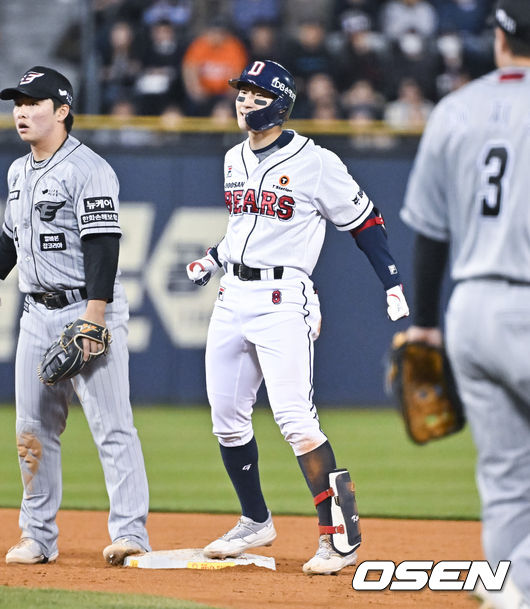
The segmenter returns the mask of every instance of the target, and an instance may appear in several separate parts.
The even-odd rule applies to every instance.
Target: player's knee
[[[285,440],[289,443],[292,448],[295,455],[300,456],[305,454],[317,448],[325,442],[327,438],[323,432],[319,429],[309,432],[300,432],[298,429],[290,430],[288,426],[282,426],[281,431]]]
[[[27,431],[21,431],[16,437],[17,449],[21,465],[23,469],[24,477],[25,483],[37,473],[42,455],[42,446],[41,442],[35,433]]]
[[[248,425],[245,429],[233,430],[218,428],[214,427],[213,432],[214,433],[221,445],[228,447],[245,445],[251,440],[254,434],[252,427]]]

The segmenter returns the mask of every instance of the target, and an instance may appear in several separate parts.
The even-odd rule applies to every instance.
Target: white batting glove
[[[210,279],[218,270],[220,268],[213,256],[208,252],[205,257],[194,261],[187,265],[186,269],[188,277],[195,285],[203,286],[207,284]]]
[[[409,309],[401,285],[398,285],[386,290],[387,298],[387,314],[392,322],[409,315]]]

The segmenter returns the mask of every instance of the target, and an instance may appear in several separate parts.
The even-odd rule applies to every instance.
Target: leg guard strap
[[[331,526],[321,525],[319,522],[319,533],[320,535],[325,534],[338,534],[336,533],[343,534],[345,531],[344,527],[342,524],[337,526]]]
[[[318,494],[314,497],[314,505],[316,506],[318,505],[329,497],[331,497],[335,495],[334,489],[330,488],[329,488],[324,491]]]

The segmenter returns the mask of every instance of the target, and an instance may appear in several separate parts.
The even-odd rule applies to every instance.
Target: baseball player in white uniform
[[[382,217],[334,153],[322,148],[308,138],[282,128],[294,104],[296,93],[293,77],[283,66],[271,61],[253,61],[230,85],[239,90],[235,104],[238,126],[249,134],[247,139],[227,152],[224,165],[225,201],[230,215],[225,237],[201,259],[187,265],[189,279],[203,285],[220,266],[224,271],[209,329],[206,352],[207,391],[212,410],[213,430],[219,441],[223,461],[241,503],[242,517],[233,529],[204,548],[207,557],[236,556],[253,547],[270,545],[276,536],[273,521],[262,494],[258,469],[258,451],[252,427],[252,410],[260,383],[265,380],[271,409],[283,435],[295,453],[317,507],[320,533],[318,551],[302,568],[307,574],[330,574],[356,562],[355,549],[362,543],[353,484],[346,469],[337,469],[331,445],[321,429],[313,398],[313,344],[319,335],[321,318],[318,297],[310,279],[324,240],[326,220],[342,231],[350,231],[373,265],[386,290],[389,316],[393,321],[409,314],[396,264],[389,252]]]
[[[451,254],[451,277],[456,283],[447,309],[445,340],[455,377],[478,452],[476,476],[482,505],[482,538],[485,555],[494,569],[500,560],[511,560],[509,575],[501,594],[480,593],[491,609],[521,609],[530,607],[530,367],[529,363],[530,327],[530,216],[528,202],[530,187],[530,3],[526,0],[501,0],[496,8],[495,57],[498,69],[445,97],[435,109],[428,122],[409,181],[401,217],[417,234],[415,245],[415,314],[408,335],[411,340],[425,340],[438,345],[443,341],[438,318],[440,286],[447,255]]]
[[[13,162],[8,173],[8,198],[0,240],[0,278],[4,279],[16,264],[18,268],[20,289],[25,296],[15,363],[16,385],[16,439],[24,491],[20,513],[21,540],[7,552],[6,562],[34,564],[54,561],[58,555],[56,515],[60,505],[62,490],[60,436],[65,428],[69,404],[75,391],[83,408],[99,453],[110,503],[108,527],[112,543],[104,551],[105,560],[120,565],[126,555],[149,550],[149,541],[145,526],[148,512],[148,488],[141,446],[133,421],[129,395],[127,335],[128,306],[124,291],[117,278],[120,226],[117,176],[107,162],[69,134],[73,121],[71,110],[73,95],[72,86],[63,75],[48,67],[36,66],[24,73],[17,87],[1,90],[0,99],[14,99],[13,115],[19,138],[30,144],[31,152]],[[108,355],[86,365],[79,375],[51,387],[39,382],[37,367],[40,359],[65,326],[80,317],[109,328],[112,340]],[[85,359],[99,347],[94,341],[84,339]]]

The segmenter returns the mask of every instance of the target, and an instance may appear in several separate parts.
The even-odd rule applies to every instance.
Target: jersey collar
[[[69,134],[63,143],[50,158],[41,161],[37,161],[33,158],[33,154],[30,152],[28,156],[31,169],[35,170],[39,170],[53,166],[59,162],[69,154],[74,149],[80,145],[80,142],[74,137]]]

